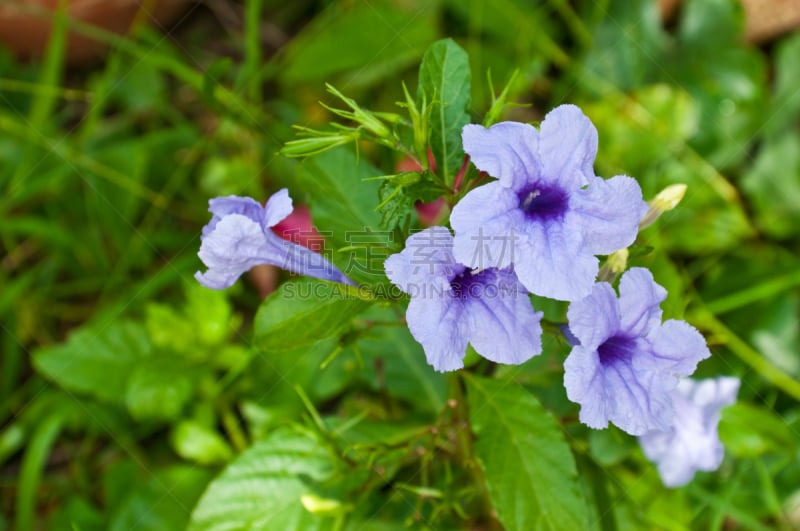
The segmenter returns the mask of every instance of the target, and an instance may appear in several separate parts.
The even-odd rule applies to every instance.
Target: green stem
[[[705,306],[708,311],[717,315],[735,310],[756,302],[772,297],[800,286],[800,270],[795,272],[779,276],[745,289],[733,293],[708,302]]]
[[[226,403],[221,406],[221,417],[222,423],[228,435],[231,442],[236,450],[240,453],[247,449],[248,445],[247,439],[242,430],[236,417],[229,404]]]
[[[23,458],[19,479],[16,504],[16,529],[20,531],[29,531],[34,529],[35,517],[36,492],[42,476],[44,467],[53,446],[62,428],[63,418],[61,412],[56,412],[48,417],[40,424],[32,436]]]

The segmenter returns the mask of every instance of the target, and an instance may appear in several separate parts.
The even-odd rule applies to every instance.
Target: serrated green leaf
[[[334,336],[344,330],[356,315],[368,307],[369,303],[357,297],[357,290],[348,286],[310,279],[299,279],[284,283],[281,287],[264,301],[256,314],[254,325],[256,345],[265,350],[286,350],[316,343],[322,339]]]
[[[560,428],[550,413],[542,407],[533,395],[513,383],[481,378],[465,374],[470,422],[476,436],[475,451],[485,475],[489,492],[500,522],[508,529],[543,530],[572,530],[585,528],[587,523],[587,509],[577,481],[577,472],[573,456]]]
[[[446,183],[451,183],[463,162],[464,156],[461,139],[461,130],[470,120],[471,77],[469,59],[466,52],[451,39],[445,39],[436,42],[428,48],[423,58],[419,73],[418,96],[425,95],[432,108],[430,120],[431,125],[430,144],[437,166],[437,173]]]
[[[151,355],[152,348],[143,326],[132,322],[119,322],[100,330],[93,328],[84,328],[73,333],[65,343],[40,350],[34,354],[34,365],[39,372],[68,390],[90,394],[103,400],[123,404],[125,400],[127,383],[136,366]]]
[[[290,529],[300,529],[309,530],[330,528],[331,521],[311,514],[302,506],[301,497],[313,493],[312,483],[324,481],[332,476],[336,469],[336,464],[331,454],[314,436],[296,429],[287,428],[275,432],[240,455],[209,486],[192,513],[189,531],[219,531],[235,529],[267,530]]]

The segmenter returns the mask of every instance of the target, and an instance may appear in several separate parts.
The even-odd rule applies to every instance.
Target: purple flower
[[[681,376],[687,376],[694,372],[698,362],[710,355],[704,340],[698,331],[684,321],[671,320],[661,323],[662,313],[659,306],[666,296],[666,291],[656,283],[647,268],[633,268],[625,273],[620,282],[619,299],[609,283],[596,283],[590,295],[579,301],[571,303],[568,309],[569,329],[580,343],[574,347],[565,362],[564,382],[569,399],[581,405],[580,420],[592,428],[601,429],[610,421],[631,435],[641,435],[651,430],[670,430],[673,420],[672,392]]]
[[[423,346],[428,361],[437,371],[449,371],[463,367],[463,358],[469,342],[481,356],[498,363],[519,364],[541,353],[541,312],[534,312],[527,292],[510,269],[495,269],[472,270],[454,260],[452,253],[452,235],[445,227],[431,227],[409,237],[404,250],[389,257],[385,262],[386,275],[400,289],[411,296],[406,315],[409,328],[414,338]]]
[[[687,484],[698,470],[707,471],[717,470],[725,453],[717,432],[721,409],[735,402],[740,383],[739,378],[728,377],[696,381],[689,379],[682,379],[672,394],[672,401],[675,411],[674,425],[667,431],[649,431],[638,439],[646,456],[657,464],[658,470],[664,484],[669,487],[677,487]]]
[[[486,129],[478,125],[466,125],[462,131],[463,146],[477,168],[498,179],[470,192],[454,207],[450,220],[455,233],[454,256],[458,260],[473,267],[505,267],[512,265],[522,284],[532,293],[561,300],[577,300],[589,294],[598,272],[597,254],[609,254],[635,241],[639,222],[647,209],[638,183],[630,177],[619,176],[606,180],[594,175],[593,164],[597,149],[597,131],[587,117],[574,105],[561,105],[546,115],[539,131],[525,123],[503,122]]]
[[[256,265],[266,264],[277,266],[295,273],[347,284],[354,283],[322,256],[302,246],[282,239],[272,232],[271,228],[289,215],[293,211],[292,202],[287,189],[282,189],[271,196],[265,207],[251,198],[232,196],[216,198],[209,201],[209,210],[213,215],[211,221],[203,228],[199,256],[208,269],[205,273],[197,272],[194,277],[207,288],[224,289],[232,285],[239,276]]]

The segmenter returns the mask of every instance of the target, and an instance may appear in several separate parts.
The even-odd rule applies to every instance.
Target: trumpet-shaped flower
[[[720,442],[717,430],[722,408],[735,402],[740,383],[739,378],[729,377],[721,377],[714,379],[700,380],[682,379],[672,394],[672,401],[675,411],[674,423],[671,429],[666,431],[649,431],[638,439],[646,456],[655,463],[664,484],[669,487],[677,487],[687,484],[693,477],[696,471],[712,471],[720,467],[724,454],[724,448]]]
[[[592,428],[603,429],[611,422],[632,435],[641,435],[651,430],[669,430],[673,424],[673,408],[672,393],[679,381],[679,376],[687,376],[694,372],[698,362],[710,355],[704,340],[698,331],[684,321],[672,320],[661,322],[660,303],[666,298],[666,291],[656,283],[647,268],[633,268],[624,274],[620,282],[620,294],[618,299],[610,283],[596,283],[590,295],[579,301],[571,303],[567,312],[570,331],[579,344],[575,345],[565,362],[564,382],[569,399],[581,405],[580,420]]]
[[[463,359],[468,343],[483,357],[499,363],[518,364],[541,353],[541,312],[534,312],[527,292],[510,269],[489,268],[480,270],[473,270],[457,262],[452,256],[452,234],[445,227],[432,227],[413,235],[408,239],[404,250],[389,257],[385,262],[386,275],[397,287],[411,296],[406,315],[411,334],[422,345],[429,363],[438,371],[449,371],[463,367]]]
[[[463,146],[477,168],[498,179],[469,192],[454,208],[450,220],[455,233],[454,255],[457,260],[472,267],[505,267],[512,265],[522,284],[532,293],[561,300],[577,300],[589,294],[598,272],[597,254],[606,255],[631,244],[636,236],[639,222],[647,209],[638,183],[630,177],[620,176],[605,180],[594,174],[593,167],[598,141],[596,129],[580,109],[572,105],[561,105],[547,114],[538,131],[530,125],[513,122],[498,123],[487,129],[478,125],[465,125],[462,134]]]
[[[203,228],[199,256],[208,269],[205,273],[197,272],[194,277],[204,286],[214,289],[224,289],[232,285],[242,274],[256,265],[267,264],[286,269],[294,273],[347,284],[354,283],[321,255],[302,246],[282,239],[272,232],[271,228],[288,216],[293,210],[292,201],[286,189],[282,189],[271,196],[264,207],[252,198],[232,196],[215,198],[209,201],[209,210],[213,215],[211,221]]]

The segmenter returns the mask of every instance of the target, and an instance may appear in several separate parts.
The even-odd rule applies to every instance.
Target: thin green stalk
[[[234,413],[229,404],[226,403],[221,406],[221,419],[230,440],[237,452],[242,453],[249,445],[247,439]]]
[[[748,288],[743,289],[711,301],[705,304],[706,309],[713,314],[717,315],[735,310],[765,299],[768,299],[781,293],[797,288],[800,284],[800,270],[795,272],[775,277]]]
[[[592,41],[592,37],[582,20],[568,1],[564,0],[548,0],[548,2],[559,14],[569,30],[578,43],[583,47],[588,47]]]
[[[261,83],[260,66],[262,62],[261,29],[261,20],[263,8],[263,0],[247,0],[245,10],[245,53],[244,76],[243,81],[246,87],[248,100],[254,103],[259,103],[261,99]]]
[[[44,97],[74,101],[88,102],[91,101],[91,93],[86,91],[66,88],[58,86],[45,85],[16,79],[0,78],[0,90],[7,92],[15,92]]]
[[[59,0],[58,6],[53,17],[52,30],[41,69],[38,83],[45,87],[57,87],[61,82],[64,70],[66,50],[67,26],[67,0]],[[39,132],[46,129],[54,109],[57,98],[52,92],[39,92],[34,99],[26,120],[26,126],[33,131]],[[15,190],[25,178],[29,176],[37,161],[38,151],[35,146],[29,145],[25,148],[21,163],[17,167],[10,181],[9,190]]]
[[[18,484],[16,506],[16,518],[15,522],[17,531],[29,531],[35,529],[35,516],[36,492],[40,483],[45,465],[52,448],[62,428],[64,418],[60,412],[55,412],[40,423],[31,438],[23,459]]]

